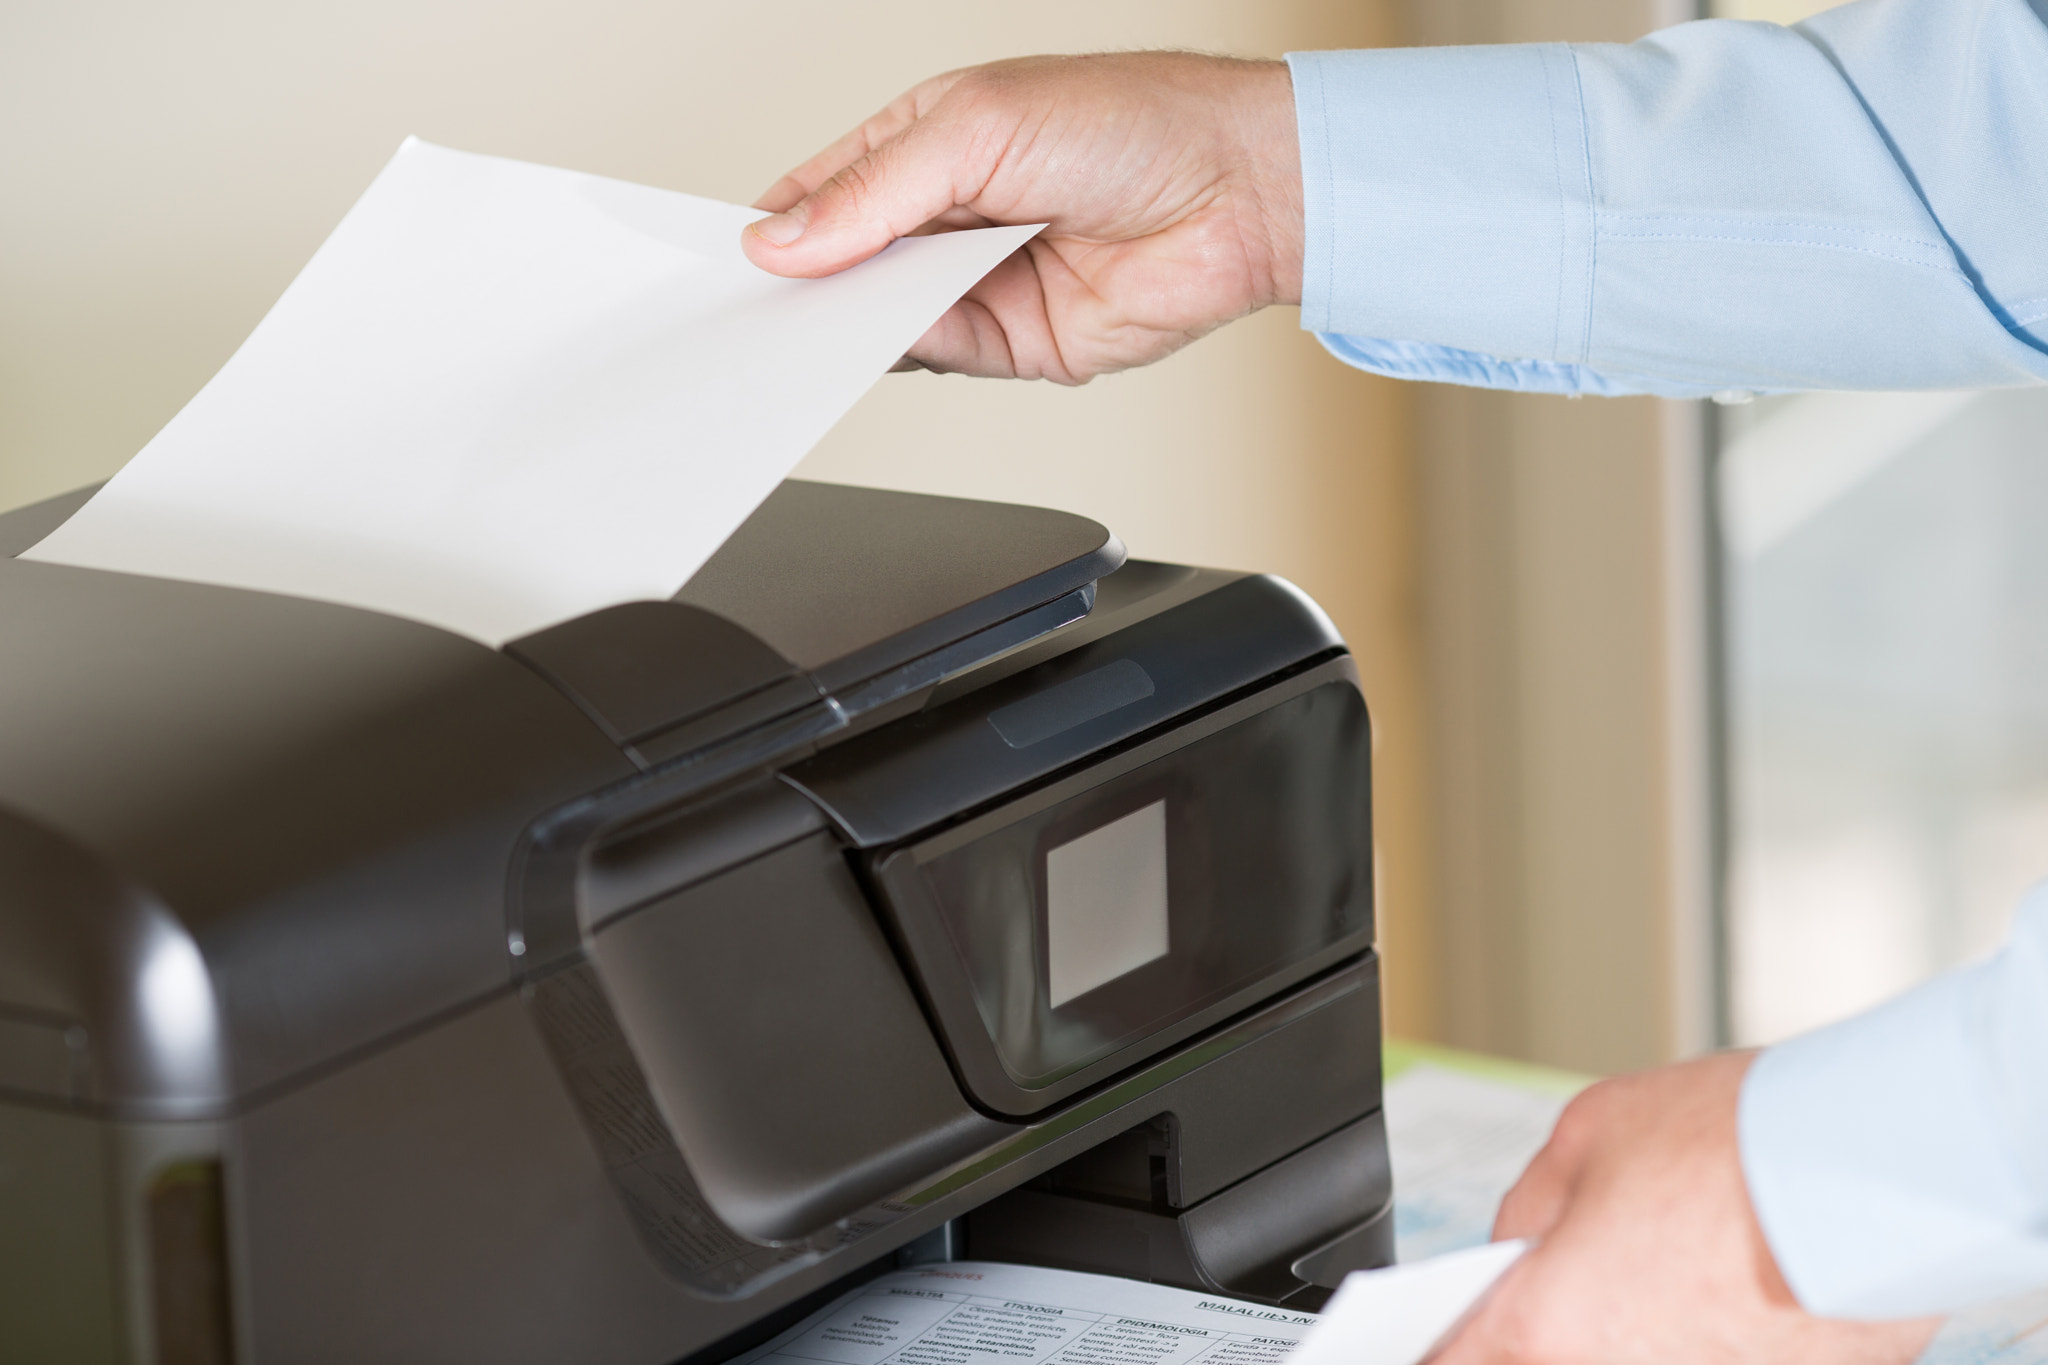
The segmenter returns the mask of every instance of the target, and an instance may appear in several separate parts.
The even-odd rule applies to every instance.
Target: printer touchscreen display
[[[1116,765],[1079,791],[1055,785],[908,849],[911,875],[885,875],[899,917],[932,925],[939,932],[906,934],[966,1079],[996,1107],[1022,1110],[1027,1092],[1040,1091],[1206,1010],[1243,1008],[1249,997],[1371,946],[1371,862],[1365,708],[1354,686],[1325,684],[1135,765]],[[973,1062],[991,1046],[1007,1082],[976,1083]]]
[[[1162,799],[1047,851],[1045,884],[1048,1005],[1053,1009],[1167,954],[1171,935],[1167,895],[1167,807]]]

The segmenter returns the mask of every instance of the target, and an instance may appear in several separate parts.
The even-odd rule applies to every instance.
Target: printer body
[[[1131,561],[1102,526],[1061,512],[788,481],[672,600],[615,606],[494,649],[422,624],[320,602],[15,559],[82,503],[84,492],[0,516],[0,1352],[24,1362],[707,1362],[742,1352],[853,1283],[899,1264],[972,1256],[1113,1273],[1312,1310],[1346,1272],[1391,1260],[1369,810],[1369,721],[1350,654],[1315,604],[1280,579]]]

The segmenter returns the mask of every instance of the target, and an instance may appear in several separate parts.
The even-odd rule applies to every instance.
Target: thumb
[[[743,251],[755,265],[777,275],[808,278],[829,275],[870,258],[899,237],[908,235],[977,196],[987,176],[968,161],[968,142],[939,120],[926,118],[844,167],[791,207],[750,224],[742,233]]]

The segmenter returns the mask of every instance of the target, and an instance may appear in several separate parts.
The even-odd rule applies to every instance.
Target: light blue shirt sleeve
[[[1398,377],[1560,393],[1702,396],[1722,391],[2010,387],[2048,381],[2048,0],[1864,0],[1792,27],[1719,21],[1683,25],[1632,45],[1533,45],[1293,54],[1306,209],[1303,323],[1349,364]],[[1941,1312],[2048,1283],[2048,887],[2023,907],[2011,942],[1995,960],[1940,979],[1870,1014],[1767,1050],[1751,1068],[1738,1127],[1746,1177],[1765,1235],[1800,1302],[1823,1315],[1889,1317]]]
[[[2000,388],[2048,379],[2048,0],[1863,0],[1792,27],[1722,20],[1685,24],[1630,45],[1535,45],[1292,54],[1307,217],[1302,322],[1349,364],[1393,376],[1547,392],[1698,397],[1729,390]]]
[[[1804,1307],[1829,1316],[1880,1318],[1943,1312],[2048,1284],[2048,884],[2024,903],[2008,946],[1990,962],[1946,975],[1868,1014],[1768,1049],[1752,1065],[1741,1099],[1738,1134],[1752,1202],[1785,1277]]]

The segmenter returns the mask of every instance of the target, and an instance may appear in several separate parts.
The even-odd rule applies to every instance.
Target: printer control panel
[[[877,853],[870,870],[964,1082],[980,1103],[1001,1113],[1033,1113],[1372,945],[1368,719],[1355,683],[1319,669],[1173,729],[1109,760],[924,839]],[[1349,673],[1346,659],[1325,668]]]

